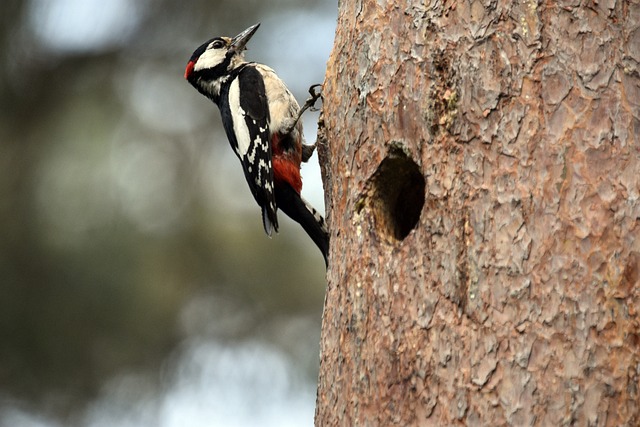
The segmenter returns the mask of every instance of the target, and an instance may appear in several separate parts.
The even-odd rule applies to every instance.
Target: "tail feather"
[[[271,214],[271,210],[263,206],[262,210],[263,222],[263,226],[266,233],[269,237],[273,237],[272,236],[273,231],[278,232],[278,224],[277,217],[275,214]],[[274,213],[277,211],[273,210]]]
[[[326,264],[328,267],[329,235],[327,227],[323,217],[288,184],[277,185],[275,191],[276,201],[279,209],[280,209],[293,220],[299,223],[322,252]]]

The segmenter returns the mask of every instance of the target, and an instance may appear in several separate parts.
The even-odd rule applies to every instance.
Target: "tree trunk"
[[[640,307],[640,8],[638,1],[563,2],[507,1],[446,2],[341,0],[338,27],[324,86],[324,108],[319,137],[331,238],[330,263],[322,329],[321,360],[316,413],[316,426],[433,425],[639,425],[640,336],[638,311]]]

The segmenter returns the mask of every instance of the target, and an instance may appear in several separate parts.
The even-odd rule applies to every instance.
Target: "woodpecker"
[[[246,61],[243,54],[247,43],[259,28],[259,23],[248,28],[234,37],[215,37],[205,42],[194,51],[187,64],[184,77],[196,89],[219,107],[223,124],[229,143],[242,164],[244,174],[252,194],[262,211],[262,219],[265,232],[269,236],[278,231],[278,208],[301,225],[321,251],[327,264],[329,236],[324,218],[300,195],[302,184],[300,170],[301,162],[307,162],[316,146],[304,144],[299,104],[284,83],[269,66]]]

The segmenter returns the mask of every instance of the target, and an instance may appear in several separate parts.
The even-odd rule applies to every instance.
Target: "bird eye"
[[[221,40],[215,40],[211,45],[211,47],[215,49],[219,49],[223,47],[224,47],[224,42]]]

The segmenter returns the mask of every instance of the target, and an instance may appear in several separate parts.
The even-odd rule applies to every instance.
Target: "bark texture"
[[[475,1],[449,2],[342,0],[334,49],[328,64],[319,140],[331,236],[330,264],[323,321],[316,426],[431,425],[640,425],[640,334],[640,65],[640,3],[636,1]]]

